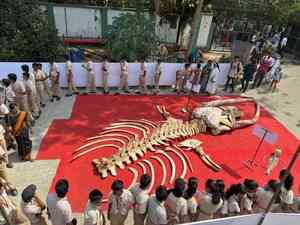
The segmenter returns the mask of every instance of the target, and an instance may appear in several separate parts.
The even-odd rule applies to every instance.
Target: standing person
[[[277,86],[280,81],[282,77],[282,71],[281,67],[278,67],[274,73],[272,75],[271,79],[272,79],[270,87],[270,90],[274,92],[276,90]]]
[[[11,83],[9,79],[4,78],[4,79],[1,80],[2,85],[3,83],[4,89],[4,103],[7,107],[10,103],[15,103],[16,101],[16,96],[12,88],[12,87]]]
[[[126,93],[130,93],[128,85],[128,64],[126,60],[124,59],[122,59],[120,63],[121,71],[120,79],[120,83],[118,91],[116,94],[120,94],[123,89],[125,92]]]
[[[191,177],[188,181],[188,186],[184,194],[184,198],[186,199],[187,203],[188,216],[187,217],[187,222],[192,222],[196,221],[197,217],[197,209],[198,205],[197,204],[196,197],[194,196],[198,195],[198,179],[195,177]]]
[[[49,72],[51,83],[51,87],[52,95],[51,102],[52,102],[56,99],[58,102],[61,98],[60,97],[60,73],[57,66],[54,62],[51,62],[50,65],[50,72]]]
[[[284,55],[284,51],[286,47],[288,40],[288,39],[285,35],[281,41],[278,49],[278,53],[283,57]]]
[[[61,179],[56,183],[55,188],[55,193],[50,193],[47,198],[47,203],[48,215],[52,225],[75,225],[77,224],[77,220],[73,218],[71,206],[66,196],[69,190],[69,184],[67,180],[63,179]]]
[[[32,146],[32,142],[30,138],[30,133],[32,133],[32,121],[31,117],[28,113],[24,111],[20,111],[17,105],[13,103],[12,102],[9,106],[10,114],[8,119],[10,127],[11,127],[12,133],[17,143],[18,150],[18,154],[21,159],[21,160],[30,161],[34,161],[31,156]]]
[[[160,58],[164,61],[166,61],[168,57],[168,51],[167,47],[163,44],[162,43],[159,47],[159,54]]]
[[[144,59],[142,59],[141,62],[140,66],[139,83],[139,91],[138,89],[137,93],[146,94],[146,95],[148,94],[148,90],[146,82],[148,81],[146,81],[147,75],[147,69],[146,64]]]
[[[81,66],[86,70],[87,82],[86,89],[90,91],[87,92],[92,93],[96,93],[95,76],[94,70],[93,67],[93,63],[90,57],[87,57],[87,59],[86,63]]]
[[[251,62],[246,65],[245,64],[243,77],[241,83],[241,87],[240,91],[245,92],[247,91],[249,84],[249,82],[253,80],[254,75],[257,69],[256,60],[254,59],[252,59]]]
[[[38,105],[41,107],[45,107],[44,98],[44,91],[45,93],[44,86],[44,82],[46,78],[44,73],[39,69],[39,67],[38,63],[33,63],[32,65],[34,76],[35,74],[36,87],[38,99]]]
[[[102,66],[102,73],[103,71],[102,77],[103,93],[105,94],[109,94],[108,79],[109,75],[109,71],[110,65],[108,59],[107,55],[106,57],[105,55],[104,60]]]
[[[110,224],[113,225],[124,225],[125,222],[128,215],[128,213],[132,204],[134,203],[134,199],[130,191],[124,189],[124,186],[123,181],[119,180],[115,180],[112,185],[111,187],[112,191],[109,196],[108,207],[108,219],[110,220]]]
[[[52,95],[49,88],[48,79],[50,77],[45,74],[47,73],[43,71],[42,64],[40,63],[38,63],[38,68],[43,74],[43,75],[45,78],[43,83],[44,87],[44,93],[45,91],[48,96],[50,100],[52,96]]]
[[[134,225],[143,225],[145,220],[148,202],[149,196],[149,192],[148,194],[147,188],[149,185],[151,181],[151,177],[147,174],[145,174],[141,176],[140,183],[139,183],[133,186],[130,190],[131,194],[132,193],[134,200]]]
[[[192,70],[191,64],[187,63],[189,64],[185,64],[184,77],[184,78],[182,86],[182,91],[185,92],[186,85],[188,80],[190,80],[190,77],[191,79],[193,72],[193,68]]]
[[[208,60],[207,64],[203,67],[201,75],[200,82],[201,87],[200,90],[201,93],[205,93],[211,72],[213,68],[212,62],[213,64],[212,60]]]
[[[280,199],[281,212],[285,212],[285,213],[289,212],[293,212],[294,194],[293,190],[294,178],[291,174],[288,174],[288,175],[282,187],[281,186]],[[287,171],[285,169],[280,171],[279,179],[282,180],[284,176]]]
[[[31,184],[24,189],[21,195],[22,198],[21,203],[21,210],[30,222],[30,225],[48,225],[45,213],[46,206],[44,202],[39,198],[36,192],[37,188],[35,184]]]
[[[68,87],[68,91],[66,95],[68,97],[72,96],[74,94],[79,94],[79,92],[76,87],[75,84],[74,80],[74,76],[72,66],[72,62],[69,60],[67,60],[66,63],[67,80]]]
[[[155,89],[153,94],[156,95],[160,92],[159,84],[162,73],[162,66],[161,59],[158,59],[155,69],[154,81]]]
[[[266,74],[269,72],[271,64],[272,64],[272,58],[269,52],[266,52],[265,56],[262,57],[258,70],[256,74],[252,88],[259,87],[260,87],[261,84]]]
[[[201,65],[202,64],[198,63],[196,68],[193,72],[192,83],[194,85],[198,85],[200,83],[202,68],[201,70]]]
[[[184,70],[182,69],[180,69],[176,71],[176,81],[175,85],[174,92],[178,92],[176,93],[179,94],[181,93],[184,77]]]
[[[219,66],[217,62],[216,61],[213,65],[213,71],[212,69],[211,74],[208,81],[207,85],[206,90],[209,95],[215,95],[217,91],[217,77],[220,71]]]
[[[255,199],[255,195],[257,191],[258,185],[255,180],[245,179],[245,180],[242,186],[243,186],[243,188],[244,194],[242,195],[240,205],[242,215],[243,214],[252,214],[253,212],[253,207]]]
[[[30,77],[29,73],[23,73],[23,81],[25,86],[27,99],[29,109],[32,114],[35,120],[39,118],[41,114],[41,110],[39,106],[36,103],[36,94],[37,96],[36,90],[33,85],[31,79],[30,81]]]
[[[89,195],[89,200],[86,207],[84,214],[84,225],[104,225],[106,224],[105,217],[102,211],[101,210],[101,206],[103,195],[100,190],[96,189],[92,190]]]
[[[173,225],[177,224],[184,223],[187,221],[187,216],[188,212],[187,205],[187,201],[183,198],[186,184],[184,180],[180,178],[179,178],[175,180],[174,189],[172,189],[165,203],[165,205],[167,212],[168,223],[169,225]]]
[[[157,187],[155,192],[155,196],[151,197],[149,200],[147,212],[147,216],[146,225],[167,225],[168,221],[167,219],[167,215],[166,208],[165,209],[164,203],[166,200],[168,196],[167,190],[164,186],[161,186]]]
[[[231,86],[231,92],[234,92],[235,90],[235,85],[236,85],[238,80],[241,78],[243,71],[242,62],[241,64],[240,57],[235,55],[233,63],[232,61],[231,64],[229,72],[225,86],[224,92],[225,90],[226,92],[230,84]]]
[[[1,182],[0,183],[0,224],[3,225],[29,225],[28,221],[27,223],[25,216],[21,214],[20,210],[16,207],[12,201],[8,196],[6,192],[5,188]]]
[[[31,118],[29,119],[32,119],[32,116],[28,106],[28,102],[25,85],[24,84],[22,81],[17,80],[17,75],[12,73],[10,74],[8,74],[8,79],[10,80],[12,89],[16,96],[15,100],[16,100],[15,102],[19,109],[28,113],[29,115],[27,116]]]

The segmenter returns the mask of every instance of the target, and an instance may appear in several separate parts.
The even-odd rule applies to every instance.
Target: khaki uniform
[[[134,200],[134,225],[144,225],[145,218],[146,216],[147,206],[149,198],[149,195],[147,191],[143,190],[139,187],[141,185],[139,184],[135,184],[130,190],[131,194],[132,193]]]
[[[87,70],[87,83],[86,88],[89,89],[89,92],[96,92],[95,75],[93,68],[93,63],[92,61],[88,61],[85,65],[82,66]]]
[[[187,207],[187,201],[182,197],[179,198],[175,197],[173,193],[170,193],[165,203],[165,206],[167,211],[168,223],[169,225],[173,225],[182,223],[186,222],[187,214],[188,214]]]
[[[167,224],[167,212],[165,207],[163,203],[156,201],[158,200],[154,197],[151,197],[149,200],[148,208],[147,212],[147,216],[146,225],[162,225]]]
[[[31,115],[30,111],[29,111],[27,99],[26,90],[24,83],[21,81],[17,80],[13,85],[12,83],[12,89],[15,94],[16,98],[15,96],[16,103],[21,111],[24,111],[29,112],[30,116]]]
[[[109,63],[107,60],[103,62],[102,69],[103,74],[102,75],[102,83],[104,92],[108,92],[109,91],[108,84],[109,68]]]
[[[222,208],[223,202],[222,198],[219,203],[220,204],[214,205],[212,202],[212,198],[210,194],[203,194],[201,198],[199,199],[198,208],[198,213],[197,219],[198,221],[210,219],[213,219],[214,215],[218,210]]]
[[[160,78],[162,74],[162,67],[161,63],[160,63],[156,65],[155,72],[154,80],[155,88],[155,93],[158,93],[159,91],[159,84]]]
[[[67,72],[67,76],[68,90],[68,94],[75,94],[79,93],[74,83],[74,79],[72,69],[72,65],[71,61],[67,61],[66,64]]]
[[[8,162],[8,156],[6,143],[5,136],[5,130],[3,126],[3,125],[0,124],[0,177],[4,179],[5,181],[9,181],[7,179],[6,166]]]
[[[39,111],[39,107],[37,105],[36,98],[37,93],[36,92],[35,87],[32,83],[32,81],[28,79],[29,80],[24,80],[24,84],[26,89],[27,98],[29,110],[34,113],[38,113]]]
[[[54,65],[50,68],[50,75],[51,85],[51,89],[53,97],[59,97],[60,92],[59,77],[59,72],[56,64],[52,64]]]
[[[128,82],[128,63],[125,61],[120,63],[121,67],[121,73],[120,80],[119,91],[123,90],[128,91],[129,91]]]
[[[40,104],[44,104],[44,95],[45,91],[44,86],[44,81],[46,78],[46,76],[43,71],[38,69],[34,73],[35,75],[36,87],[38,103],[40,106]]]
[[[123,190],[123,194],[122,192],[121,196],[117,196],[112,193],[110,193],[109,198],[109,211],[108,215],[110,222],[111,225],[124,225],[126,218],[127,218],[130,207],[134,202],[134,199],[130,191],[126,190]]]
[[[139,92],[143,94],[147,94],[148,90],[146,82],[146,79],[147,71],[145,63],[141,63],[140,71],[139,80]]]
[[[181,92],[182,88],[183,88],[184,74],[184,70],[178,70],[176,73],[176,81],[175,88],[178,93]]]

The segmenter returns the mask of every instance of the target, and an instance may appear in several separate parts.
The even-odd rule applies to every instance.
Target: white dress
[[[216,79],[219,72],[218,68],[214,68],[211,73],[207,84],[206,90],[209,94],[213,94],[212,95],[216,93],[217,89],[217,85],[216,81],[217,81]]]

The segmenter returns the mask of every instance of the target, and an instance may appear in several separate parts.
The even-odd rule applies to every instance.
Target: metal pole
[[[279,186],[278,186],[276,191],[273,196],[265,212],[262,216],[260,220],[257,225],[262,225],[266,217],[266,216],[270,211],[273,204],[277,198],[286,179],[290,173],[290,172],[296,161],[300,153],[300,146],[299,144],[298,148],[293,156],[292,160],[291,160],[287,169],[283,177],[280,182]]]
[[[263,143],[266,136],[268,132],[268,130],[266,129],[264,129],[265,131],[263,136],[259,144],[253,157],[251,161],[250,162],[251,167],[253,163],[254,162],[259,151],[261,146]]]

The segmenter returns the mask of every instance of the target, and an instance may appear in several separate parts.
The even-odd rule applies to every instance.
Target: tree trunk
[[[188,47],[186,58],[187,58],[187,60],[190,55],[197,39],[199,27],[200,26],[199,22],[199,18],[201,15],[203,5],[204,1],[204,0],[199,0],[199,2],[197,6],[196,10],[193,17],[191,28],[191,35]]]
[[[160,9],[160,4],[161,4],[160,0],[154,0],[154,4],[155,12],[156,15],[159,15]]]

